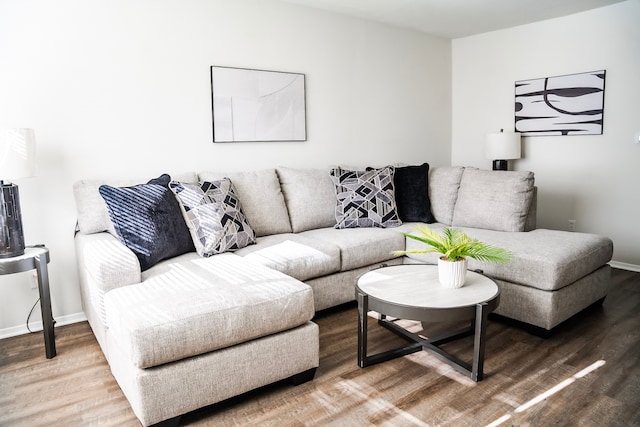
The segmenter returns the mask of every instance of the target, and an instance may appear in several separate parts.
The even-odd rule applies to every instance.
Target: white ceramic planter
[[[463,286],[465,282],[467,270],[467,260],[465,259],[455,262],[442,260],[441,257],[438,261],[438,269],[439,281],[442,286],[448,288],[459,288]]]

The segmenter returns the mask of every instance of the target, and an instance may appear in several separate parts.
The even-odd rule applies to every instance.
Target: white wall
[[[51,251],[50,269],[54,317],[62,324],[82,318],[73,244],[75,213],[72,185],[78,179],[98,177],[130,177],[145,180],[166,171],[172,173],[194,170],[249,170],[283,165],[294,167],[324,167],[335,164],[383,164],[393,162],[429,162],[433,165],[451,164],[451,41],[269,0],[0,0],[0,139],[8,127],[31,127],[36,130],[39,176],[19,181],[27,243],[46,243]],[[218,65],[306,73],[308,142],[212,144],[209,66]],[[38,293],[29,287],[28,273],[0,278],[0,337],[22,332],[27,313]]]
[[[640,129],[640,0],[633,0],[566,17],[455,40],[452,44],[452,126],[452,164],[469,165],[490,169],[491,161],[484,158],[483,147],[485,133],[514,129],[514,81],[606,69],[604,134],[599,136],[523,137],[524,158],[513,163],[514,169],[534,171],[539,189],[538,227],[568,230],[568,219],[575,219],[578,231],[591,232],[610,236],[614,242],[614,261],[640,269],[640,227],[637,222],[640,209],[640,144],[636,143]]]

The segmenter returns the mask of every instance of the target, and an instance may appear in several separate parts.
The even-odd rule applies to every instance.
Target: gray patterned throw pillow
[[[330,175],[335,187],[337,199],[336,212],[336,228],[377,227],[395,227],[402,224],[397,212],[394,183],[394,167],[388,166],[383,168],[362,171],[346,170],[339,168],[335,168],[330,171]]]
[[[255,234],[242,211],[241,203],[237,196],[232,183],[228,178],[211,182],[187,183],[172,181],[168,187],[174,192],[181,206],[185,220],[191,233],[197,253],[205,257],[242,248],[255,242]]]

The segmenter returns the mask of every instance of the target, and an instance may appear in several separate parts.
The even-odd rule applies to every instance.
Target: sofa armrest
[[[141,282],[141,270],[139,262],[135,254],[115,237],[106,232],[92,234],[77,234],[75,238],[79,272],[82,280],[87,282],[85,284],[95,288],[102,294],[119,287]]]

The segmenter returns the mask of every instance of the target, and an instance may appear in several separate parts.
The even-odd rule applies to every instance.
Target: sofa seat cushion
[[[335,273],[340,271],[341,260],[339,247],[332,243],[315,239],[311,239],[297,234],[287,233],[258,238],[257,243],[237,251],[236,254],[244,257],[245,259],[276,270],[302,281]]]
[[[405,238],[400,232],[401,228],[355,228],[343,229],[325,228],[321,229],[311,230],[301,233],[302,236],[312,239],[331,243],[338,246],[341,252],[341,271],[346,271],[380,262],[386,261],[392,258],[391,251],[404,249],[405,243]]]
[[[554,291],[565,287],[598,269],[611,260],[613,252],[613,243],[609,238],[593,234],[569,232],[555,230],[539,229],[528,232],[502,232],[471,228],[462,228],[468,235],[485,243],[507,249],[514,253],[509,263],[501,264],[482,262],[471,259],[467,260],[469,270],[480,269],[490,277],[547,291]],[[409,255],[412,260],[435,264],[439,254]],[[425,245],[407,237],[407,249],[423,248]]]
[[[167,262],[157,267],[155,274],[140,283],[115,289],[105,294],[105,307],[107,326],[113,338],[137,368],[147,368],[216,350],[296,327],[309,321],[314,315],[313,292],[309,286],[284,274],[248,261],[234,254],[221,254],[206,258],[179,257],[175,262]]]

